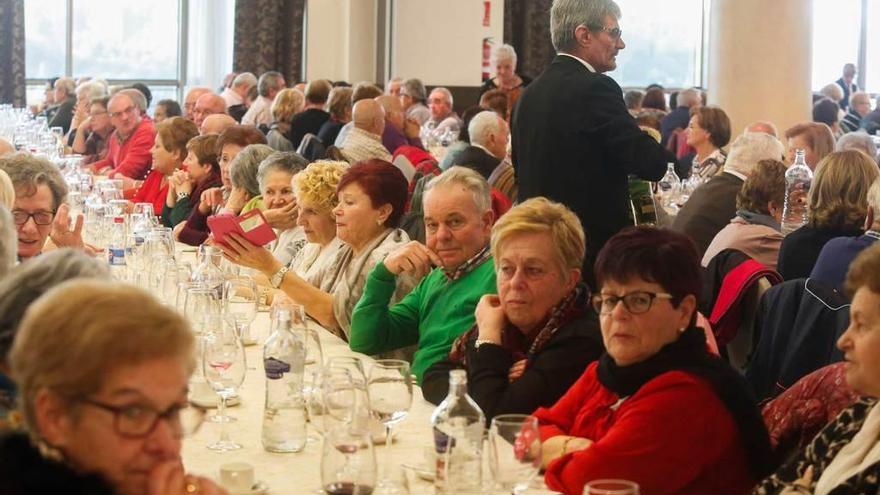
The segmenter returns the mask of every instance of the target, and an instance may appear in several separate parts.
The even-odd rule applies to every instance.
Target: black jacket
[[[317,136],[323,124],[329,120],[330,114],[320,109],[315,108],[311,108],[295,115],[292,119],[290,129],[286,136],[296,150],[299,147],[300,143],[305,135],[309,133],[313,134]],[[327,147],[334,143],[324,143]]]
[[[473,145],[469,145],[458,153],[453,160],[453,165],[465,166],[476,171],[487,180],[489,177],[501,161],[501,160],[482,149]]]
[[[736,214],[736,197],[741,188],[744,181],[735,175],[728,173],[722,173],[713,177],[707,182],[697,188],[678,213],[673,223],[672,228],[689,236],[696,244],[701,258],[704,254],[712,240],[730,221]]]
[[[483,343],[478,350],[474,348],[475,337],[467,343],[468,383],[468,393],[482,409],[488,421],[499,414],[530,414],[540,407],[550,407],[576,382],[589,364],[597,359],[605,350],[596,315],[591,309],[588,314],[561,327],[535,357],[521,377],[511,383],[508,379],[508,372],[515,361],[512,353],[501,346]],[[459,366],[447,359],[433,364],[423,375],[422,392],[425,399],[438,405],[448,394],[449,371]]]
[[[523,90],[512,115],[512,157],[519,187],[518,198],[520,202],[532,197],[541,196],[563,203],[575,212],[582,222],[587,239],[586,276],[590,274],[593,261],[605,242],[624,227],[631,225],[628,186],[628,175],[633,174],[647,180],[658,180],[664,175],[667,162],[675,162],[675,157],[650,136],[639,128],[623,102],[621,87],[610,77],[589,71],[580,61],[565,55],[557,55],[543,73]]]
[[[0,495],[34,495],[41,494],[92,495],[111,495],[115,492],[110,485],[98,476],[78,473],[64,464],[44,458],[32,444],[26,434],[9,432],[0,436]]]
[[[842,360],[842,352],[836,348],[836,341],[849,325],[849,302],[844,295],[832,287],[812,279],[797,279],[784,282],[769,289],[763,296],[758,308],[754,331],[754,335],[760,336],[756,350],[746,372],[746,379],[752,386],[758,400],[774,397],[804,376],[822,367]]]
[[[863,232],[857,229],[849,230],[816,228],[806,225],[789,234],[784,238],[780,247],[777,270],[785,280],[791,280],[799,278],[804,278],[809,276],[825,244],[835,237],[853,237],[859,235]]]
[[[56,111],[48,123],[48,127],[62,127],[64,134],[67,134],[70,128],[77,100],[75,95],[71,95],[66,98],[58,107]]]

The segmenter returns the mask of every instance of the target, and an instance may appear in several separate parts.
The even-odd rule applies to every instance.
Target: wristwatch
[[[183,192],[177,192],[177,199],[180,200],[184,199],[188,197],[189,197],[189,193]]]
[[[283,280],[284,276],[289,270],[288,266],[283,266],[271,277],[270,282],[271,286],[276,289],[280,288],[280,286]]]
[[[488,344],[499,345],[499,344],[492,340],[486,339],[479,339],[479,338],[475,340],[474,345],[474,350],[479,349],[479,347],[485,344]]]

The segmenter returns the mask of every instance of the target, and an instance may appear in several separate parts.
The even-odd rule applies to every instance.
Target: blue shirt
[[[861,251],[869,247],[876,241],[879,234],[875,231],[867,231],[865,235],[854,237],[839,237],[832,239],[823,247],[817,260],[810,274],[810,278],[818,280],[842,290],[847,272],[850,264]]]

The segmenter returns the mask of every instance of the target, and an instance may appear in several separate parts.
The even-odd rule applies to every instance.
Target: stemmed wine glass
[[[225,281],[223,292],[224,313],[226,318],[236,326],[244,345],[251,345],[257,342],[250,336],[250,325],[256,317],[258,308],[258,291],[256,283],[249,277],[235,277]]]
[[[325,435],[321,463],[321,479],[324,493],[334,495],[371,495],[376,479],[376,464],[375,455],[370,435],[368,431],[344,424],[330,430]]]
[[[404,419],[407,414],[412,402],[412,381],[409,362],[392,359],[376,360],[370,371],[368,385],[371,413],[385,425],[385,435],[386,453],[384,477],[380,481],[377,487],[379,493],[396,494],[401,493],[401,489],[392,477],[391,448],[393,426]]]
[[[538,472],[541,464],[541,444],[537,419],[533,416],[518,414],[497,415],[492,421],[489,432],[489,445],[490,467],[495,483],[501,486],[504,491],[516,495],[526,490],[532,480]]]
[[[234,396],[242,384],[246,373],[247,365],[243,346],[234,326],[226,324],[221,319],[212,325],[213,331],[205,335],[205,346],[203,363],[205,378],[220,397],[219,416],[225,417],[227,401],[229,397]],[[220,439],[215,443],[208,445],[208,449],[224,451],[241,449],[241,445],[231,440],[226,427],[226,421],[221,420],[221,432]]]

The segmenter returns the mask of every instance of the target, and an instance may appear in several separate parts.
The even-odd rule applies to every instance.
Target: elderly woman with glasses
[[[434,364],[425,373],[422,383],[423,397],[437,405],[447,396],[449,370],[464,367],[468,373],[468,392],[489,419],[501,414],[529,414],[539,407],[553,405],[581,375],[588,364],[596,360],[604,351],[597,318],[589,304],[589,290],[580,283],[585,247],[584,233],[577,216],[565,206],[540,197],[531,199],[511,209],[493,226],[490,244],[497,274],[498,294],[483,295],[476,309],[476,325],[456,340],[447,359]]]
[[[43,296],[30,307],[19,329],[10,356],[12,375],[19,387],[25,431],[0,435],[0,474],[4,493],[17,494],[41,493],[148,494],[226,493],[208,479],[186,474],[180,456],[182,437],[197,428],[204,415],[187,403],[187,381],[193,369],[194,336],[182,317],[139,288],[105,281],[77,280],[60,285]]]
[[[697,298],[701,288],[699,258],[692,242],[682,234],[649,226],[625,229],[605,243],[594,267],[599,291],[591,300],[599,318],[606,351],[553,407],[539,409],[535,414],[540,423],[546,483],[551,489],[579,495],[588,481],[607,478],[624,479],[638,483],[643,494],[744,494],[769,471],[770,447],[767,431],[743,378],[724,361],[708,352],[704,331],[695,326]]]

